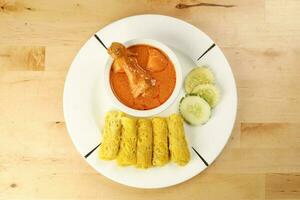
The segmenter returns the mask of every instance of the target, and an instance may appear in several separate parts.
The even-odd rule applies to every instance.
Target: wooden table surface
[[[206,0],[212,4],[180,9],[175,7],[178,3],[195,4],[201,1],[155,0],[118,0],[113,1],[87,0],[53,0],[49,1],[35,0],[0,0],[0,159],[0,200],[35,199],[96,199],[111,200],[128,199],[132,200],[185,199],[300,199],[300,35],[300,0]],[[120,18],[144,13],[155,13],[173,16],[184,20],[198,27],[209,35],[223,50],[231,65],[238,86],[238,115],[235,127],[230,140],[225,149],[213,164],[202,173],[184,183],[164,189],[144,190],[127,187],[113,182],[96,172],[82,159],[72,143],[66,129],[62,109],[62,96],[65,77],[73,58],[86,40],[104,26]],[[217,6],[213,4],[235,5],[233,7]]]

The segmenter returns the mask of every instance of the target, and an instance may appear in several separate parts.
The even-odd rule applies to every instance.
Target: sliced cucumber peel
[[[179,110],[184,120],[189,124],[194,125],[198,125],[206,123],[209,119],[211,114],[211,109],[209,105],[204,99],[197,95],[191,94],[193,95],[187,95],[181,99],[179,107]]]
[[[220,94],[219,90],[215,85],[209,84],[201,84],[194,87],[194,89],[192,91],[193,94],[196,94],[200,96],[205,100],[207,101],[207,102],[210,106],[212,108],[216,106],[220,98]]]
[[[195,87],[200,84],[213,84],[214,82],[214,76],[213,74],[208,68],[204,67],[197,67],[190,71],[186,77],[184,83],[185,90],[187,93],[191,93],[194,88]]]

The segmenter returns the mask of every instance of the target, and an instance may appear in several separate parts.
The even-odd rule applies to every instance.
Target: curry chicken
[[[166,54],[159,49],[151,46],[142,44],[140,45],[134,45],[127,48],[121,43],[114,42],[107,51],[114,60],[110,72],[110,82],[113,90],[117,98],[125,105],[134,109],[141,110],[147,110],[155,108],[164,103],[171,95],[175,87],[176,79],[176,73],[173,64]]]

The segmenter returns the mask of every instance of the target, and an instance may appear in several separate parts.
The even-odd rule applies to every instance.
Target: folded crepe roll
[[[153,140],[152,129],[152,125],[151,120],[147,119],[139,119],[137,125],[138,132],[137,149],[137,161],[136,166],[139,168],[147,168],[151,166],[152,164],[152,148]]]
[[[126,115],[125,114],[119,111],[111,111],[106,114],[105,121],[105,125],[104,125],[102,141],[99,151],[99,155],[100,159],[107,160],[111,160],[115,159],[118,153],[121,137],[121,117]]]
[[[169,160],[168,141],[168,132],[167,123],[165,119],[163,118],[157,117],[152,119],[153,135],[153,159],[152,164],[155,166],[162,166],[166,164]]]
[[[127,117],[122,117],[121,121],[122,125],[122,136],[120,144],[120,148],[119,153],[117,157],[117,163],[122,166],[133,165],[137,164],[136,163],[136,158],[137,138],[137,125],[136,127],[137,120],[133,118]]]
[[[180,115],[176,114],[173,114],[167,118],[167,122],[169,131],[169,141],[170,159],[174,162],[181,166],[185,165],[189,162],[190,158],[190,154],[185,136],[183,124],[183,121]]]

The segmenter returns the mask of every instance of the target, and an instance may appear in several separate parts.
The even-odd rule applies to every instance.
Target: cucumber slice
[[[182,98],[180,102],[179,109],[180,112],[182,116],[186,122],[192,125],[198,125],[206,123],[209,119],[211,114],[211,109],[209,105],[204,99],[197,95],[186,95],[188,96]]]
[[[192,93],[196,94],[200,96],[205,100],[206,100],[208,104],[209,104],[211,108],[215,107],[218,102],[220,97],[220,93],[218,88],[215,86],[211,84],[200,84],[193,88]]]
[[[214,76],[213,74],[208,68],[204,67],[197,67],[189,72],[185,79],[184,86],[187,93],[191,93],[194,87],[200,84],[210,84],[214,83]]]

